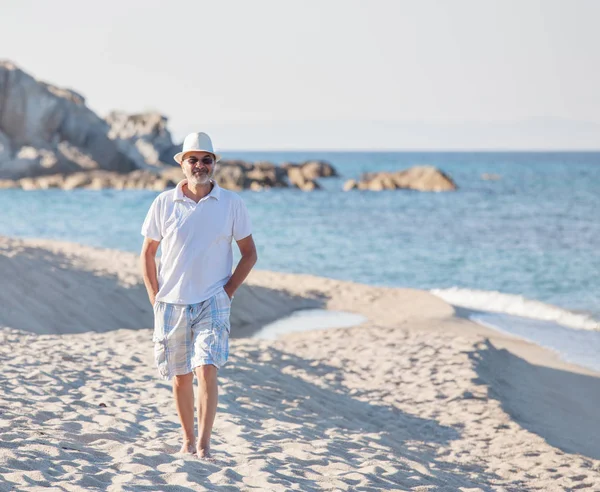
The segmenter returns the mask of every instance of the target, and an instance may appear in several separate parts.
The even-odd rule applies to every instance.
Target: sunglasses
[[[186,160],[184,161],[193,166],[199,162],[200,162],[205,165],[213,165],[215,161],[213,157],[211,156],[204,156],[199,161],[199,159],[195,157],[191,157],[184,159]]]

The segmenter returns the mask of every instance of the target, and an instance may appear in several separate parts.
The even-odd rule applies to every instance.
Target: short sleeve
[[[233,230],[233,236],[236,241],[238,241],[247,237],[252,234],[252,230],[250,218],[245,204],[242,199],[236,200],[234,207]]]
[[[142,226],[141,230],[141,234],[146,237],[156,241],[161,241],[162,239],[160,224],[160,209],[158,196],[153,202],[147,214]]]

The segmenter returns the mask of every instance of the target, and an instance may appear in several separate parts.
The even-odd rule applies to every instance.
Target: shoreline
[[[237,293],[232,308],[232,338],[250,337],[267,324],[277,321],[303,309],[319,309],[348,312],[364,316],[367,320],[363,324],[374,323],[381,326],[399,326],[411,322],[415,328],[432,320],[443,320],[457,335],[466,334],[485,337],[518,352],[518,355],[546,365],[585,374],[594,374],[600,376],[600,372],[564,360],[554,351],[518,336],[474,322],[468,318],[471,309],[455,306],[426,290],[397,287],[380,287],[306,274],[253,270],[246,282]],[[10,250],[9,258],[17,250],[24,254],[25,263],[15,268],[29,270],[42,270],[40,276],[45,280],[56,268],[53,261],[70,268],[70,272],[77,272],[85,284],[97,280],[94,289],[106,290],[106,276],[114,283],[105,295],[124,296],[126,303],[131,303],[142,320],[130,322],[118,318],[122,326],[107,326],[107,320],[101,319],[101,323],[92,323],[77,332],[94,331],[99,332],[119,328],[152,327],[152,310],[148,303],[138,266],[138,255],[131,252],[47,239],[15,238],[0,236],[0,260]],[[13,327],[34,332],[41,324],[41,320],[27,325]],[[0,312],[0,325],[11,326],[12,317]],[[45,252],[40,263],[33,259],[35,251]],[[10,275],[10,271],[0,269],[0,274]],[[77,291],[77,296],[86,297],[86,292]],[[8,304],[8,300],[0,298],[1,303]],[[126,310],[125,316],[131,316],[131,310]],[[66,334],[74,327],[67,325]],[[5,291],[0,296],[13,294]],[[523,344],[530,347],[526,350],[522,348]],[[378,315],[385,310],[385,316]],[[48,253],[55,256],[49,259]]]
[[[195,459],[174,456],[180,435],[172,404],[170,384],[158,379],[152,361],[151,310],[139,275],[137,254],[47,240],[0,239],[0,305],[10,307],[0,311],[0,359],[9,377],[0,384],[1,487],[21,487],[33,480],[39,487],[60,484],[67,490],[100,487],[118,490],[133,486],[179,485],[184,487],[213,486],[352,490],[365,487],[408,490],[520,490],[524,489],[555,490],[600,486],[600,441],[597,435],[597,409],[600,405],[600,378],[597,373],[563,361],[549,350],[459,317],[450,305],[427,291],[377,287],[305,275],[255,271],[236,295],[232,309],[232,328],[240,336],[231,340],[230,361],[220,373],[221,393],[213,446],[220,457],[216,465],[199,465]],[[299,309],[316,309],[362,314],[368,320],[354,327],[295,332],[274,341],[246,338],[269,319],[279,319]]]

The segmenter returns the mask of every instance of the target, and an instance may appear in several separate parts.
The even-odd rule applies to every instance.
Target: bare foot
[[[202,448],[198,447],[196,451],[197,451],[198,458],[202,459],[203,460],[211,462],[215,462],[215,460],[211,454],[210,452],[210,448]]]
[[[196,450],[195,443],[193,442],[185,439],[179,452],[179,453],[184,454],[196,454]]]

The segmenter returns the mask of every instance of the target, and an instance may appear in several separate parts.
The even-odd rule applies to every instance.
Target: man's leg
[[[199,440],[197,448],[198,456],[204,458],[210,458],[210,440],[214,421],[217,409],[218,399],[217,372],[217,368],[213,365],[203,365],[195,368],[196,374],[198,381],[198,426]]]
[[[177,411],[182,428],[183,434],[183,443],[180,452],[193,454],[195,450],[194,411],[193,372],[188,374],[175,376],[173,380],[173,393]]]

